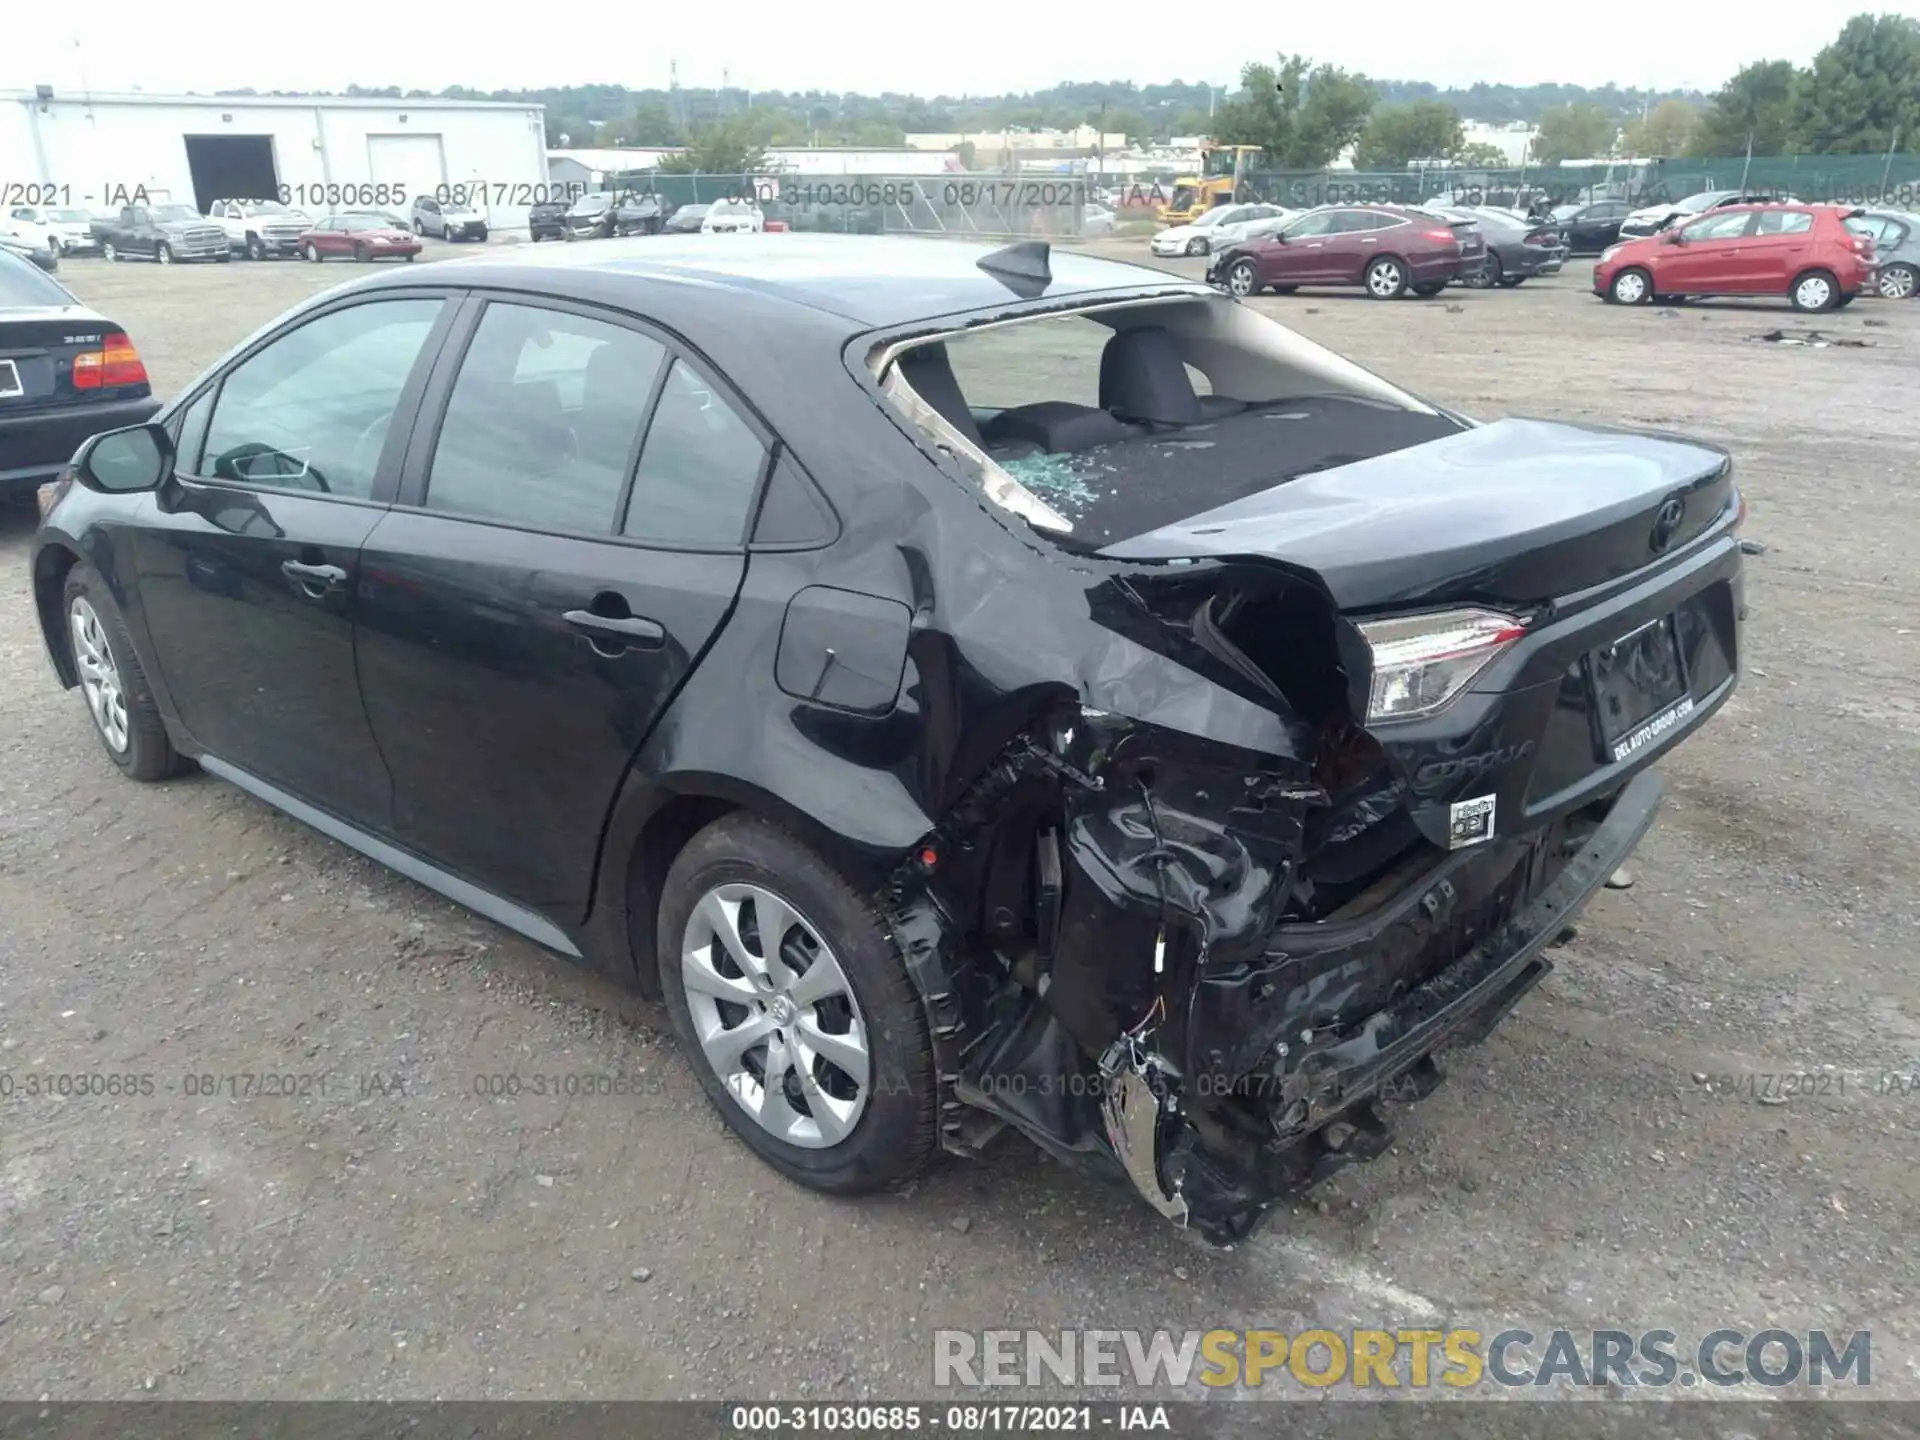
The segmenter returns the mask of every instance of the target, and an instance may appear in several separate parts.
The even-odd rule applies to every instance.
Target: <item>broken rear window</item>
[[[1295,478],[1455,433],[1462,424],[1249,308],[1219,296],[1118,304],[984,325],[893,348],[884,389],[907,419],[978,474],[988,498],[1074,549],[1096,549],[1243,498]]]

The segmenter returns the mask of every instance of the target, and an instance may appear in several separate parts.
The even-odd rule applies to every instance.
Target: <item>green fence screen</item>
[[[999,173],[956,172],[934,176],[861,175],[818,177],[783,175],[694,175],[630,172],[607,176],[605,189],[659,197],[664,209],[751,198],[769,220],[799,231],[872,234],[909,233],[998,238],[1026,236],[1071,237],[1081,234],[1089,188],[1086,178]]]

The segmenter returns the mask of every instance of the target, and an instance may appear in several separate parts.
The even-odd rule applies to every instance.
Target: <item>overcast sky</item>
[[[488,89],[605,82],[665,87],[672,59],[684,86],[739,85],[763,89],[969,94],[1033,90],[1067,80],[1234,81],[1240,64],[1283,48],[1383,78],[1429,80],[1442,85],[1547,82],[1714,89],[1742,64],[1762,59],[1808,60],[1859,9],[1920,14],[1920,0],[1801,0],[1792,4],[1738,7],[1684,0],[1649,10],[1608,6],[1484,11],[1417,0],[1377,0],[1363,9],[1337,3],[1255,7],[1271,25],[1193,25],[1208,8],[1131,0],[1044,9],[962,3],[953,7],[874,0],[796,6],[756,0],[641,5],[589,0],[545,8],[506,0],[400,1],[375,10],[280,6],[155,7],[146,0],[8,4],[0,50],[0,89],[199,91],[230,88],[339,90],[349,84],[437,89],[456,82]]]

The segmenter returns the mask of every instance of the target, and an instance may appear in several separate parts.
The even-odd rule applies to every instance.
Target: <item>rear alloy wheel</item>
[[[1243,259],[1235,261],[1229,268],[1227,275],[1227,288],[1234,296],[1244,298],[1255,294],[1259,288],[1256,269],[1252,260]]]
[[[97,574],[84,564],[75,566],[64,589],[69,638],[79,687],[98,736],[115,765],[135,780],[156,781],[181,772],[188,764],[174,749],[166,733],[153,696],[118,613]]]
[[[1793,308],[1803,312],[1822,312],[1834,308],[1840,292],[1833,276],[1825,270],[1813,270],[1796,277],[1791,288],[1790,297]]]
[[[305,258],[311,263],[321,263],[323,257],[314,242],[308,242],[304,249]]]
[[[1895,300],[1912,299],[1920,285],[1920,271],[1906,264],[1896,264],[1879,271],[1877,282],[1877,293],[1884,299]]]
[[[1364,273],[1364,284],[1369,296],[1379,300],[1397,299],[1409,289],[1404,266],[1394,257],[1383,256],[1373,260]]]
[[[1636,305],[1646,303],[1651,299],[1653,289],[1651,277],[1647,271],[1639,267],[1629,267],[1617,273],[1608,289],[1608,298],[1614,303],[1625,305]]]
[[[1470,288],[1483,289],[1492,288],[1502,280],[1502,265],[1496,253],[1488,251],[1483,264],[1473,275],[1466,277],[1464,283]]]
[[[736,811],[699,831],[676,858],[662,886],[657,933],[658,963],[667,1008],[682,1049],[726,1123],[767,1163],[801,1184],[832,1193],[867,1193],[902,1182],[922,1170],[935,1151],[935,1074],[926,1018],[893,938],[872,906],[820,857],[787,831],[757,816]]]
[[[165,265],[173,263],[174,256],[169,245],[165,242],[160,242],[156,249],[155,258],[158,263]]]

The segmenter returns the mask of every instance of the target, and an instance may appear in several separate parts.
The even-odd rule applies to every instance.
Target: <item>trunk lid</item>
[[[119,390],[77,390],[71,381],[74,358],[84,352],[100,350],[106,335],[118,333],[120,329],[90,310],[79,307],[46,306],[0,309],[0,361],[9,362],[0,368],[0,415],[56,403],[118,397]],[[10,382],[17,378],[20,394],[7,394],[13,387]]]
[[[1505,419],[1409,447],[1299,476],[1239,500],[1109,545],[1098,555],[1121,562],[1262,556],[1315,572],[1343,611],[1473,600],[1526,604],[1566,596],[1640,570],[1705,530],[1730,502],[1731,461],[1725,452],[1680,437],[1537,420]]]

